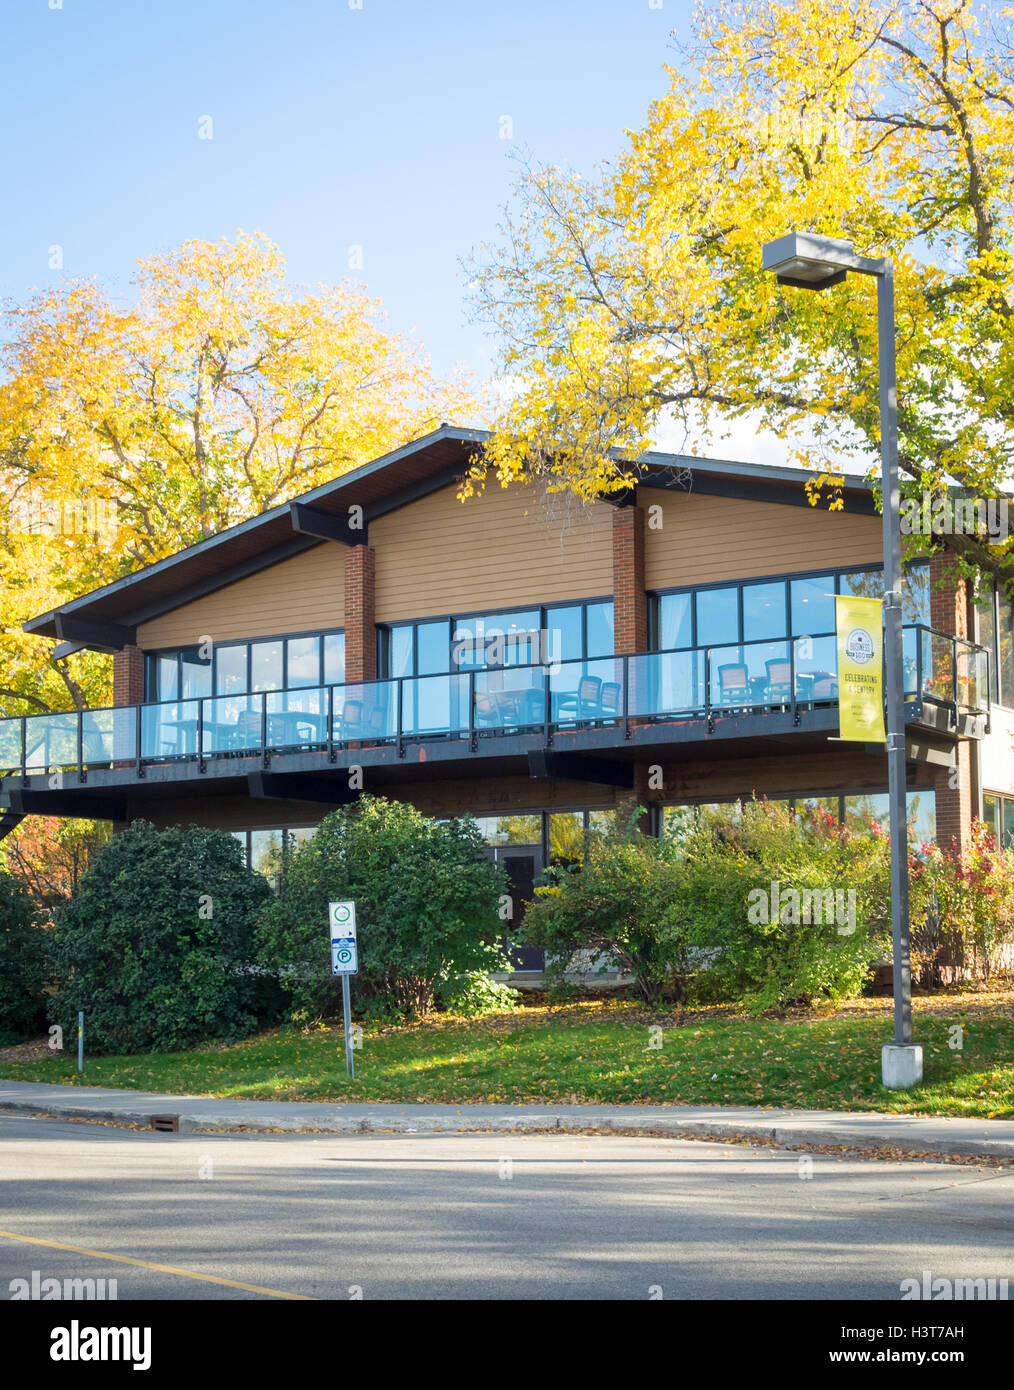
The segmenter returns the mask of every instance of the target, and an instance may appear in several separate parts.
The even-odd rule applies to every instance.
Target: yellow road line
[[[254,1285],[216,1276],[198,1273],[180,1268],[39,1238],[35,1238],[0,1229],[0,1237],[13,1240],[140,1267],[192,1279],[284,1299],[307,1301],[316,1301],[313,1297]]]

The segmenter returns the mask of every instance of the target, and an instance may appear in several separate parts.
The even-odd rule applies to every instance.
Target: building
[[[29,633],[114,653],[113,708],[0,720],[0,829],[33,813],[220,826],[241,836],[255,865],[283,839],[307,834],[328,810],[366,791],[410,800],[428,815],[475,814],[524,897],[541,868],[582,828],[632,797],[647,808],[651,828],[680,808],[752,796],[826,806],[843,818],[887,815],[884,747],[839,743],[833,594],[881,594],[881,521],[865,484],[848,481],[841,512],[809,505],[803,471],[654,454],[642,460],[636,489],[587,505],[520,485],[459,502],[457,488],[484,436],[448,426],[304,495],[25,624]],[[1014,702],[1010,604],[975,605],[943,557],[906,569],[905,651],[909,803],[918,836],[961,845],[984,809],[1014,830],[1014,769],[1008,718],[996,702]]]

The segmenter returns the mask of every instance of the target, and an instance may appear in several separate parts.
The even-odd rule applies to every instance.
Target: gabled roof
[[[367,538],[367,533],[341,535],[351,507],[361,506],[365,524],[464,477],[488,437],[489,432],[446,425],[338,478],[24,623],[26,633],[65,639],[68,649],[86,646],[112,651],[134,640],[136,626],[321,543],[324,533],[354,543]],[[804,469],[767,466],[652,452],[639,459],[639,485],[807,505],[802,483],[813,475]],[[847,510],[874,512],[869,486],[857,479],[846,479]]]

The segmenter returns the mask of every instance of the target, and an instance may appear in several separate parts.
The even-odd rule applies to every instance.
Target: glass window
[[[902,589],[903,593],[903,622],[931,625],[930,596],[930,573],[929,564],[921,562],[907,566],[903,573]],[[880,576],[882,589],[882,576]],[[877,597],[881,595],[871,595]]]
[[[584,853],[584,839],[585,831],[582,812],[553,813],[548,816],[549,828],[549,850],[550,864],[554,866],[567,866],[582,863]]]
[[[990,582],[988,591],[977,600],[976,607],[978,618],[978,642],[989,652],[990,681],[991,695],[994,700],[998,700],[997,684],[995,596]]]
[[[591,810],[587,814],[589,834],[608,835],[615,825],[617,813],[614,809]]]
[[[614,609],[612,601],[587,604],[587,648],[585,655],[590,658],[609,656],[614,653]]]
[[[389,677],[394,678],[406,677],[414,674],[414,659],[413,642],[414,628],[411,624],[390,629],[388,638],[389,666]]]
[[[931,790],[907,793],[907,817],[910,840],[919,844],[934,842],[936,835],[935,796]]]
[[[417,668],[415,674],[444,673],[448,671],[450,650],[449,637],[449,623],[445,620],[419,624],[417,628]]]
[[[283,644],[280,640],[269,642],[256,642],[251,644],[251,689],[255,691],[281,689],[283,684]]]
[[[324,685],[344,684],[346,678],[345,659],[345,637],[344,633],[325,634],[323,641]]]
[[[271,830],[254,829],[250,831],[250,867],[263,875],[276,884],[281,874],[282,866],[282,843],[283,831],[279,829]]]
[[[1002,798],[1003,843],[1007,847],[1014,845],[1014,799]]]
[[[181,699],[188,699],[212,695],[212,658],[200,658],[196,652],[182,652],[181,657]]]
[[[247,830],[231,831],[230,833],[240,844],[242,849],[244,861],[249,868],[249,855],[247,839]]]
[[[868,569],[854,571],[841,575],[839,591],[842,595],[868,598],[881,600],[883,596],[884,584],[882,570]]]
[[[887,794],[862,794],[846,795],[844,799],[844,822],[849,828],[860,832],[868,830],[871,822],[875,822],[886,830],[889,824],[889,802]]]
[[[320,685],[320,639],[316,636],[292,638],[287,640],[287,664],[286,683],[288,688],[294,688]]]
[[[583,611],[580,605],[548,609],[546,616],[546,628],[548,635],[550,660],[557,661],[579,660],[584,656],[583,645]]]
[[[179,665],[177,653],[170,655],[162,655],[157,658],[156,675],[156,686],[154,697],[156,702],[177,700],[179,696]]]
[[[313,838],[316,831],[316,826],[290,827],[285,830],[285,853],[286,857],[294,850],[307,841]]]
[[[1001,834],[1001,821],[1000,798],[991,794],[985,794],[983,798],[984,813],[983,817],[984,821],[991,829],[993,835],[999,843]]]
[[[736,587],[697,591],[696,597],[697,621],[697,646],[710,646],[736,642],[739,638],[738,591]]]
[[[687,648],[693,646],[692,623],[692,594],[688,593],[662,595],[659,604],[659,647],[663,650]]]
[[[218,695],[237,692],[246,692],[248,684],[247,662],[248,648],[246,644],[239,644],[219,647],[215,648],[215,690]]]
[[[790,581],[792,631],[795,636],[833,633],[835,629],[834,586],[834,577],[825,575],[812,578],[796,579]]]
[[[841,814],[838,796],[825,797],[815,796],[814,797],[796,798],[794,808],[796,815],[806,820],[812,820],[820,816],[825,818],[829,815],[836,821],[840,821]]]
[[[784,582],[778,582],[744,585],[743,590],[743,638],[745,642],[762,639],[783,637],[787,635],[786,591]]]
[[[1010,603],[1001,599],[999,606],[999,616],[996,659],[998,699],[1000,703],[1008,706],[1014,704],[1014,632],[1012,632],[1012,607]]]

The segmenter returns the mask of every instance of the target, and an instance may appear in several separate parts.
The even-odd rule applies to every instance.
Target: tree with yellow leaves
[[[498,244],[477,254],[472,269],[476,311],[496,328],[503,344],[501,372],[518,386],[500,418],[486,464],[504,479],[542,471],[552,486],[590,497],[625,486],[632,458],[649,446],[661,420],[682,417],[689,448],[704,448],[715,429],[748,414],[786,440],[786,451],[826,470],[846,447],[868,461],[879,451],[875,286],[863,276],[819,295],[781,287],[761,270],[761,245],[795,229],[851,239],[861,255],[891,255],[896,267],[901,468],[915,491],[938,489],[950,478],[987,497],[1005,484],[1014,454],[1014,267],[1011,218],[1014,163],[1014,55],[1010,12],[958,0],[786,0],[699,8],[681,70],[667,69],[670,83],[618,162],[587,178],[552,167],[525,166]],[[979,557],[1004,571],[1007,545]]]
[[[392,449],[468,407],[461,385],[437,383],[418,348],[380,327],[378,306],[352,285],[297,287],[286,284],[281,254],[265,237],[239,234],[234,243],[193,242],[140,263],[136,302],[124,308],[91,282],[41,293],[9,313],[13,332],[0,354],[0,551],[4,570],[0,579],[0,710],[11,714],[101,701],[108,677],[109,660],[87,653],[56,663],[41,644],[19,633],[23,619],[178,550]]]

